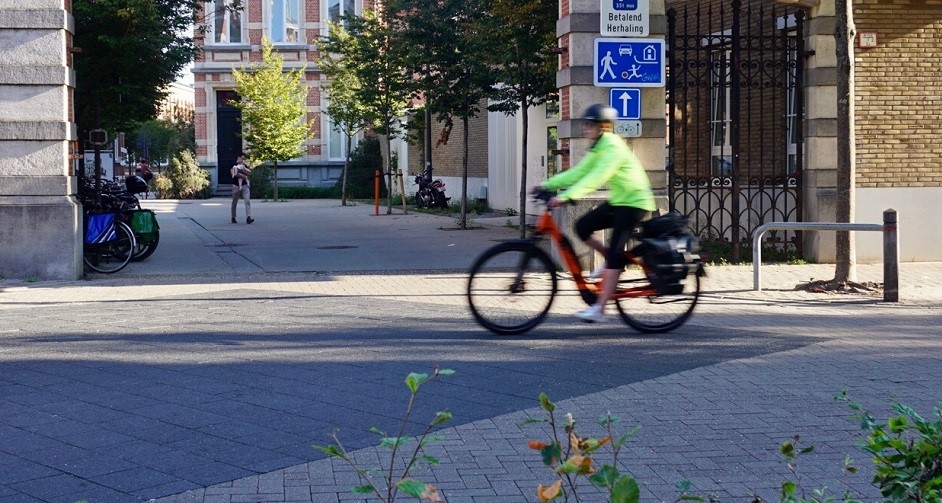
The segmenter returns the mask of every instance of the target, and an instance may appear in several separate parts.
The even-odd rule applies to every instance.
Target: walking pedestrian
[[[232,184],[231,223],[237,223],[237,207],[239,199],[243,199],[245,204],[246,218],[246,223],[251,225],[254,221],[251,215],[250,190],[250,186],[249,175],[252,173],[245,163],[245,154],[240,152],[235,165],[231,168]]]

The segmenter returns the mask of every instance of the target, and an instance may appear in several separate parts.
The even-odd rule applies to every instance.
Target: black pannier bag
[[[690,270],[690,262],[688,256],[699,251],[699,240],[688,233],[686,218],[675,211],[664,215],[655,217],[643,223],[641,243],[632,250],[633,254],[642,257],[651,274],[649,279],[659,294],[675,295],[683,292],[683,282]]]
[[[676,211],[672,211],[664,215],[655,216],[642,223],[642,238],[655,238],[678,237],[688,235],[687,228],[687,218]]]
[[[129,193],[134,194],[145,193],[149,191],[148,185],[146,181],[140,176],[134,175],[126,177],[125,182],[126,188]]]

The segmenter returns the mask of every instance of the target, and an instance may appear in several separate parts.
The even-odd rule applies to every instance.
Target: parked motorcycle
[[[447,208],[449,197],[444,196],[445,186],[441,179],[432,179],[431,166],[424,173],[420,174],[415,177],[415,182],[419,187],[416,193],[415,200],[417,207],[422,208]]]

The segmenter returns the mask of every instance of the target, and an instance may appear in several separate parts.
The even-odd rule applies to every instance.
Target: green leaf
[[[892,417],[888,419],[888,426],[891,432],[895,433],[899,433],[905,431],[908,426],[908,422],[905,417],[899,416],[901,417]]]
[[[679,491],[684,492],[689,491],[692,486],[692,483],[688,480],[684,479],[677,482],[675,486],[675,489]]]
[[[809,453],[814,451],[814,445],[807,447],[800,450],[799,452],[800,454],[804,454]]]
[[[380,443],[381,446],[392,449],[392,448],[405,443],[409,441],[409,437],[405,436],[400,437],[385,437],[381,438]]]
[[[424,455],[420,458],[430,465],[436,466],[440,465],[440,460],[437,458],[433,456],[429,455]]]
[[[439,369],[436,373],[437,375],[448,376],[452,375],[456,372],[455,371],[451,369]]]
[[[620,474],[618,470],[614,466],[608,465],[604,465],[595,473],[588,477],[589,482],[599,487],[612,487]]]
[[[385,435],[385,432],[382,431],[377,428],[378,427],[372,426],[369,431],[376,434],[383,436]]]
[[[420,481],[413,479],[404,479],[399,481],[395,484],[399,489],[413,497],[420,499],[426,488],[426,484]]]
[[[432,422],[432,425],[435,426],[445,423],[453,417],[451,412],[445,411],[436,412],[436,416]]]
[[[373,486],[366,484],[357,486],[351,488],[351,492],[358,494],[368,494],[374,492]]]
[[[313,447],[317,450],[330,456],[341,457],[344,455],[336,446],[332,445],[324,446],[320,446],[314,445]]]
[[[407,377],[405,382],[408,387],[412,393],[417,393],[418,387],[428,379],[428,374],[422,373],[410,373]]]
[[[787,497],[790,497],[794,495],[797,488],[795,481],[787,481],[782,484],[782,494]]]
[[[616,424],[620,421],[620,417],[616,415],[606,415],[600,417],[597,422],[600,426],[610,426]]]
[[[555,406],[550,400],[547,394],[542,391],[539,396],[539,400],[542,408],[548,412],[552,412],[555,410]]]
[[[630,430],[630,431],[623,435],[616,441],[613,444],[616,449],[620,449],[623,444],[629,439],[635,435],[636,435],[640,428],[641,427],[637,426]]]
[[[640,496],[640,489],[635,479],[629,475],[623,475],[618,480],[612,489],[611,498],[611,503],[638,503]]]
[[[434,442],[438,442],[444,440],[444,436],[437,434],[429,434],[421,438],[419,444],[423,446],[429,443]]]
[[[787,457],[794,457],[794,449],[795,447],[793,443],[789,441],[783,442],[780,446],[780,453]]]
[[[544,464],[551,467],[558,463],[562,456],[562,452],[560,444],[555,442],[540,450],[540,451]]]
[[[544,423],[548,422],[546,419],[528,418],[517,424],[521,426],[536,423]]]

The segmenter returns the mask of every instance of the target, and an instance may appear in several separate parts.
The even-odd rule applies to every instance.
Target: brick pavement
[[[832,401],[835,393],[844,387],[879,415],[887,414],[889,400],[899,400],[927,413],[942,386],[942,342],[939,331],[942,302],[942,266],[938,264],[902,264],[900,304],[887,304],[860,296],[810,294],[790,290],[796,280],[829,277],[830,265],[770,266],[764,269],[764,292],[751,292],[752,269],[738,266],[712,268],[705,287],[708,292],[691,323],[693,327],[764,332],[819,341],[784,351],[726,361],[559,401],[559,410],[570,411],[588,428],[594,418],[608,411],[621,416],[625,425],[641,425],[640,433],[628,443],[626,465],[641,481],[644,499],[674,500],[674,484],[683,477],[691,480],[697,490],[714,493],[724,501],[744,501],[754,492],[771,499],[786,473],[775,452],[778,443],[796,434],[817,448],[806,467],[806,486],[844,487],[838,471],[844,454],[851,454],[865,470],[850,482],[870,500],[877,498],[868,484],[868,460],[853,449],[858,432],[845,407]],[[444,306],[463,303],[461,273],[309,275],[286,273],[249,275],[235,283],[215,276],[149,279],[150,285],[139,285],[140,278],[97,279],[91,282],[26,284],[7,281],[0,285],[1,316],[28,316],[27,310],[47,305],[167,298],[168,310],[193,298],[213,299],[250,292],[259,303],[269,296],[290,294],[352,300],[366,292],[378,298]],[[551,480],[525,440],[542,436],[537,426],[519,426],[520,420],[539,411],[531,407],[442,430],[446,441],[430,451],[442,460],[442,466],[423,475],[441,487],[451,503],[533,502],[535,484]],[[162,502],[319,502],[364,501],[347,491],[357,482],[350,469],[333,460],[320,459],[187,491],[155,501]],[[579,303],[573,294],[564,292],[550,319],[565,318]],[[54,491],[45,499],[26,499],[10,488],[0,492],[0,501],[58,501]],[[882,270],[877,266],[860,266],[860,279],[879,281]],[[148,473],[135,474],[140,483],[160,487],[158,479],[148,479]],[[378,455],[371,447],[355,451],[358,458],[369,459]],[[54,482],[60,489],[82,481],[64,477]],[[169,327],[149,322],[146,327],[158,335]],[[684,332],[691,349],[706,343]],[[71,320],[45,320],[66,326]],[[538,335],[531,343],[541,345]]]

